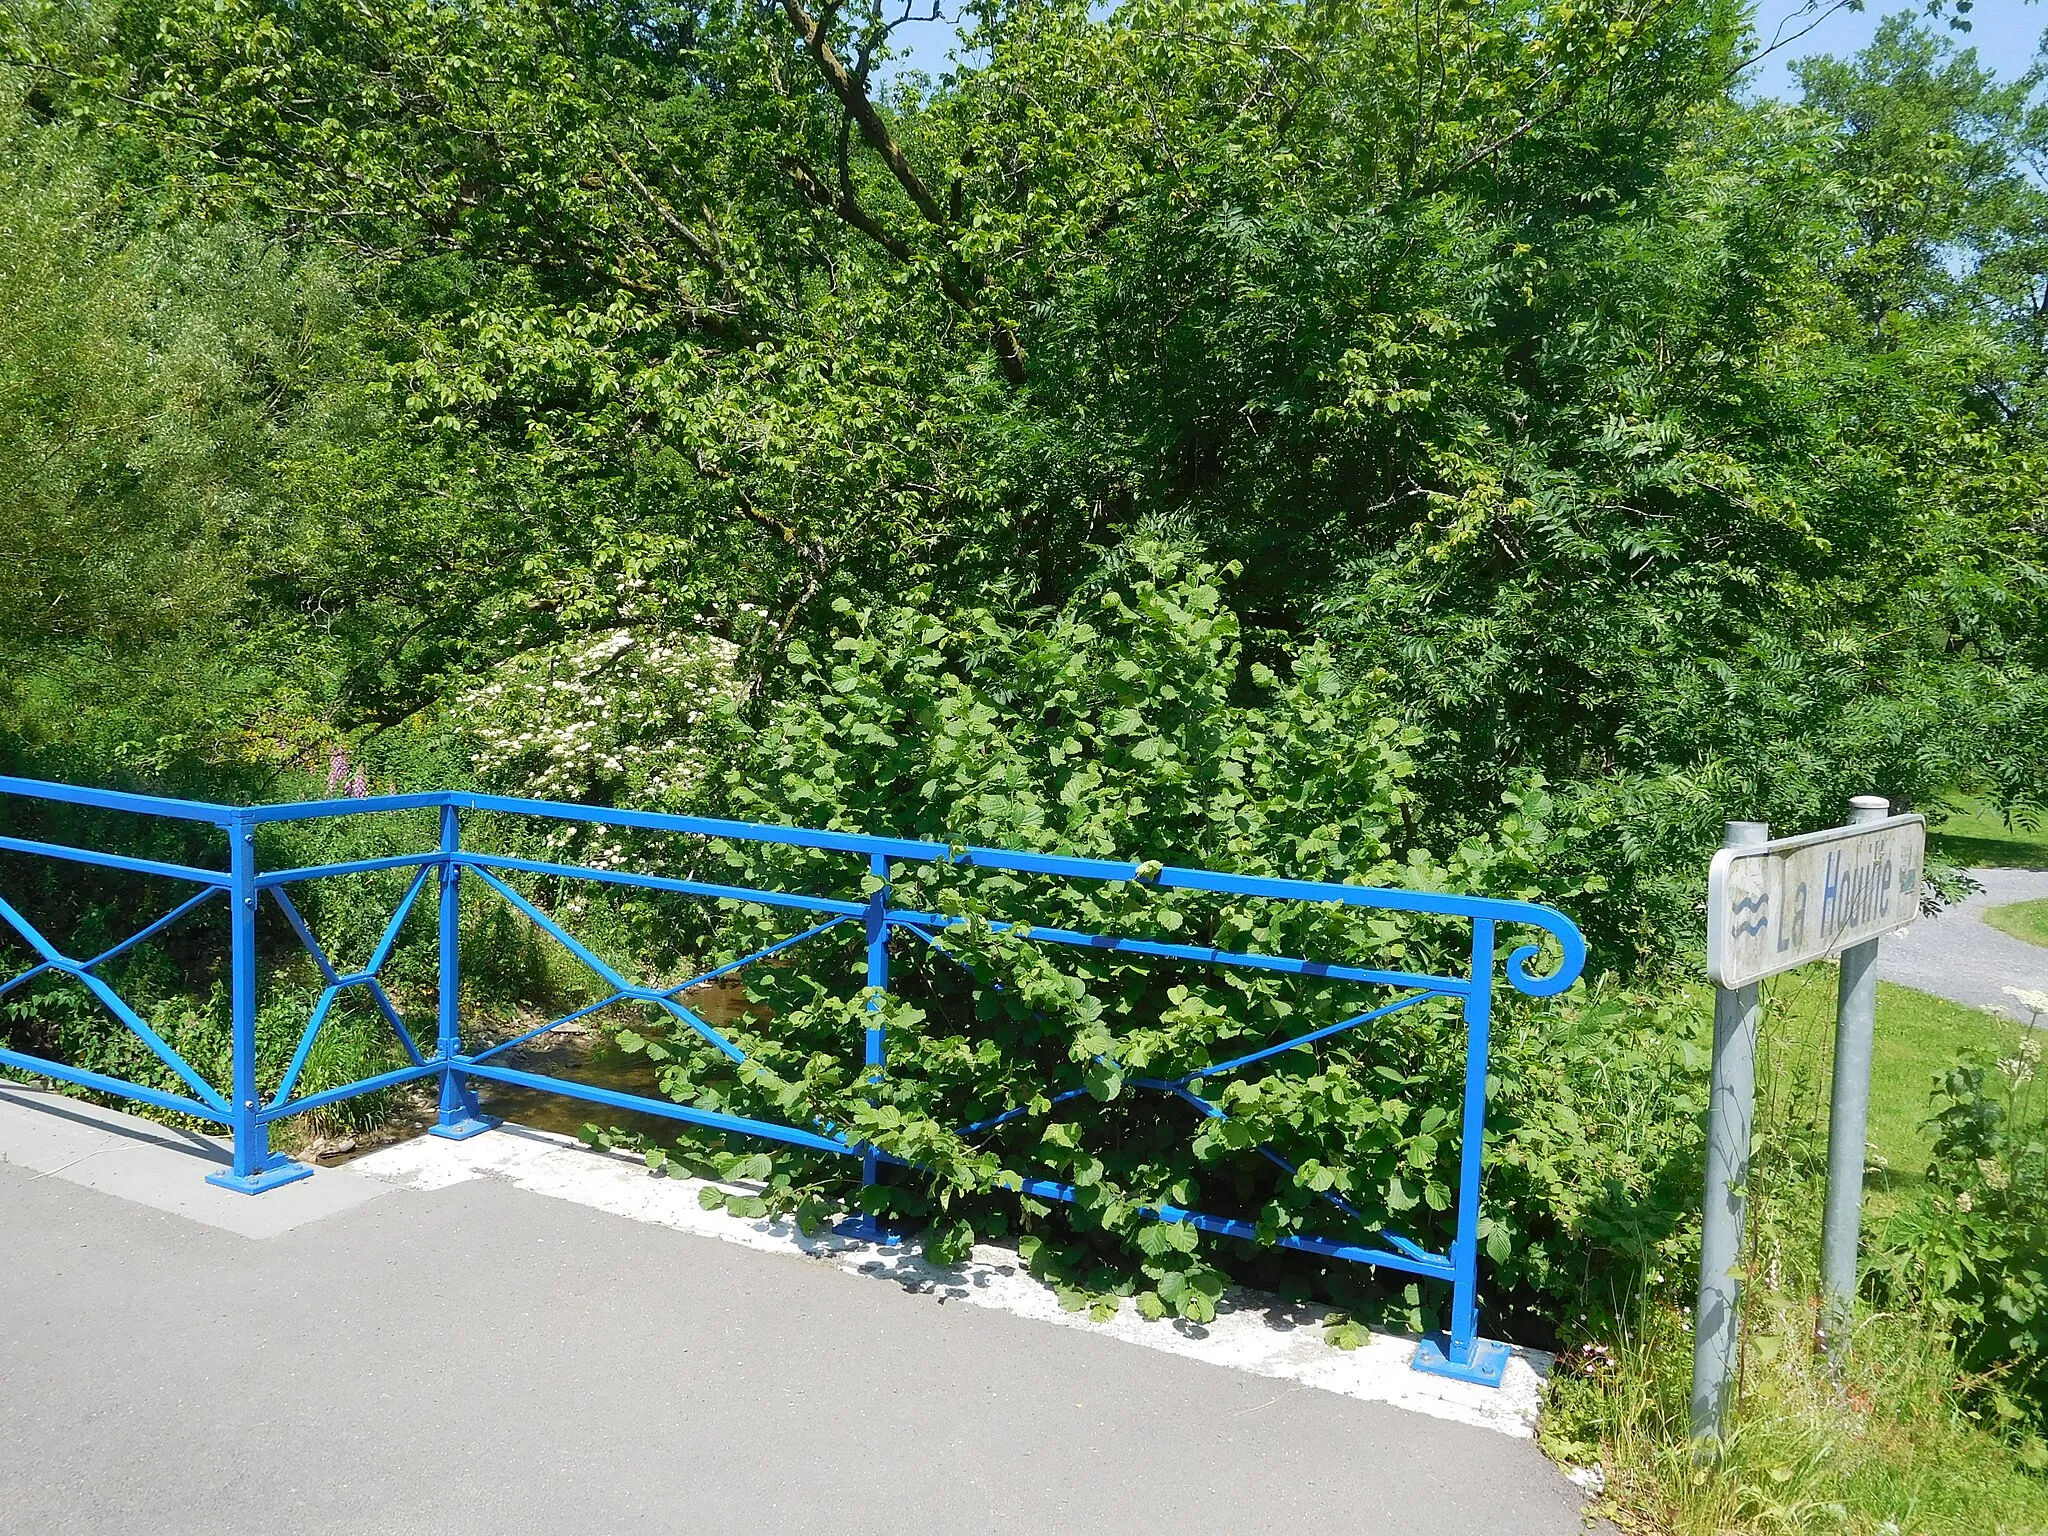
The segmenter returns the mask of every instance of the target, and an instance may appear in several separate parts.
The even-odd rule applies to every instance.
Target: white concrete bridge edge
[[[831,1235],[805,1237],[791,1220],[738,1218],[700,1205],[706,1181],[653,1174],[631,1154],[601,1152],[554,1133],[510,1125],[461,1142],[422,1136],[358,1158],[345,1170],[409,1189],[430,1190],[481,1177],[502,1179],[525,1191],[757,1250],[827,1262],[849,1274],[887,1280],[941,1303],[958,1301],[1064,1327],[1087,1329],[1134,1344],[1291,1384],[1286,1390],[1313,1389],[1388,1405],[1526,1440],[1535,1433],[1552,1358],[1539,1350],[1514,1349],[1502,1387],[1490,1388],[1425,1375],[1410,1369],[1414,1338],[1375,1330],[1366,1344],[1348,1352],[1325,1342],[1322,1322],[1329,1308],[1291,1304],[1269,1294],[1234,1288],[1213,1324],[1144,1320],[1129,1301],[1103,1323],[1061,1309],[1052,1287],[1031,1275],[1013,1248],[978,1244],[969,1263],[950,1269],[927,1262],[913,1248],[883,1249]]]

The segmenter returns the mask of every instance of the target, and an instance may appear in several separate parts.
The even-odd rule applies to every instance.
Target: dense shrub
[[[737,1067],[668,1020],[637,1025],[625,1042],[658,1058],[664,1089],[683,1101],[789,1121],[836,1124],[925,1169],[870,1193],[879,1210],[936,1226],[941,1252],[1024,1219],[1032,1261],[1078,1304],[1092,1293],[1136,1290],[1141,1308],[1207,1317],[1228,1274],[1391,1311],[1420,1327],[1442,1297],[1412,1286],[1379,1301],[1361,1273],[1149,1222],[1140,1207],[1163,1199],[1251,1219],[1266,1242],[1288,1231],[1357,1237],[1383,1226],[1441,1250],[1451,1235],[1465,1036],[1456,1006],[1442,998],[1195,1087],[1228,1113],[1220,1120],[1131,1080],[1174,1078],[1340,1020],[1398,995],[1317,978],[1211,968],[1042,942],[996,923],[1028,923],[1458,976],[1468,964],[1463,923],[1159,890],[1142,882],[1067,882],[896,863],[892,903],[964,920],[932,945],[897,936],[887,997],[865,995],[858,924],[819,938],[802,962],[747,971],[753,1013],[727,1026],[751,1058]],[[1153,547],[1123,573],[1055,610],[1025,615],[931,605],[852,610],[828,650],[792,649],[798,676],[699,803],[751,819],[1361,883],[1576,901],[1535,872],[1591,863],[1588,828],[1552,824],[1553,799],[1533,774],[1482,825],[1446,826],[1411,787],[1418,734],[1392,717],[1378,688],[1343,676],[1311,648],[1285,677],[1247,661],[1210,567]],[[1515,1002],[1503,977],[1490,1102],[1492,1172],[1479,1234],[1499,1292],[1549,1312],[1665,1251],[1681,1221],[1704,1058],[1696,1017],[1596,988],[1560,1004]],[[723,862],[750,881],[849,896],[874,888],[861,859],[727,845],[688,854],[671,838],[602,857]],[[791,930],[789,915],[741,907],[706,927],[701,906],[671,911],[670,943],[735,956]],[[846,1191],[847,1170],[776,1157],[777,1200]],[[890,1024],[887,1074],[868,1084],[857,1051],[871,1001]],[[1081,1192],[1070,1213],[999,1192],[1026,1177],[1055,1177]],[[1018,1118],[967,1137],[953,1129],[1014,1110]]]

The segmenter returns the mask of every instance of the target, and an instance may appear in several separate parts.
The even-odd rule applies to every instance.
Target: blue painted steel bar
[[[1009,1123],[1033,1113],[1032,1106],[1026,1105],[1013,1108],[997,1115],[960,1128],[955,1134],[965,1137]],[[1061,1104],[1083,1096],[1088,1092],[1085,1088],[1074,1088],[1055,1095],[1048,1100],[1048,1107],[1056,1107]]]
[[[471,1083],[454,1065],[462,1050],[460,1031],[460,925],[459,886],[461,875],[459,810],[452,804],[443,804],[439,811],[439,856],[437,1059],[441,1065],[437,1118],[431,1133],[446,1139],[464,1140],[486,1131],[499,1122],[482,1114]]]
[[[1430,999],[1451,994],[1432,990],[1355,1015],[1339,1022],[1227,1061],[1187,1073],[1172,1081],[1170,1086],[1179,1087],[1203,1079],[1219,1076],[1372,1022]]]
[[[90,959],[77,963],[77,971],[89,971],[147,941],[174,924],[193,909],[215,898],[219,893],[219,888],[209,887],[129,937]],[[24,973],[0,985],[0,996],[4,996],[36,976],[55,969],[55,962],[45,960]]]
[[[487,869],[479,867],[476,873],[489,885],[537,926],[545,931],[602,980],[620,992],[658,1005],[689,1026],[720,1051],[735,1061],[745,1060],[745,1053],[692,1010],[666,994],[640,987],[629,981],[508,884],[498,879]]]
[[[1465,919],[1484,918],[1532,927],[1550,934],[1559,944],[1563,962],[1553,976],[1529,977],[1525,966],[1539,954],[1533,945],[1512,952],[1507,966],[1518,988],[1541,997],[1567,989],[1583,967],[1586,946],[1577,928],[1560,913],[1533,902],[1232,874],[1167,866],[1143,881],[1144,863],[1024,853],[912,840],[771,826],[722,820],[459,793],[448,798],[473,809],[836,851],[1080,879],[1140,881],[1161,887],[1412,912]]]
[[[455,796],[465,808],[573,822],[678,833],[835,852],[882,855],[915,860],[951,859],[953,851],[943,844],[680,815],[556,803],[490,795],[460,793]]]
[[[5,1066],[85,1087],[114,1096],[126,1098],[214,1123],[227,1124],[229,1118],[225,1110],[167,1092],[88,1070],[70,1066],[9,1049],[0,1048],[0,1066]]]
[[[419,809],[443,809],[455,804],[458,797],[445,792],[426,792],[410,794],[356,797],[290,803],[249,808],[246,813],[251,824],[269,824],[339,816]]]
[[[275,822],[398,809],[449,807],[706,836],[1070,878],[1139,881],[1146,864],[1001,850],[658,813],[585,806],[461,792],[437,793],[307,802],[255,808],[246,813],[253,822]],[[1530,978],[1523,967],[1537,954],[1531,946],[1513,951],[1507,965],[1519,988],[1544,996],[1565,990],[1584,965],[1584,942],[1576,927],[1555,910],[1516,900],[1230,874],[1163,865],[1146,882],[1160,887],[1366,907],[1523,924],[1552,934],[1564,957],[1556,975]],[[0,777],[0,791],[226,823],[236,812],[230,808]]]
[[[77,786],[48,781],[0,775],[0,793],[90,807],[134,812],[176,819],[206,822],[225,827],[235,813],[230,807],[208,803]]]
[[[91,970],[146,942],[173,925],[195,909],[217,898],[223,892],[221,887],[210,887],[199,892],[131,936],[97,955],[81,963],[81,969]]]
[[[361,984],[366,985],[382,1014],[416,1065],[425,1059],[404,1022],[376,977],[390,951],[381,943],[378,955],[364,971],[348,978],[339,975],[286,892],[280,887],[271,887],[268,891],[283,911],[301,942],[315,961],[329,986],[335,988]],[[423,869],[420,879],[414,882],[387,933],[393,940],[426,875]],[[286,1096],[280,1091],[279,1100]]]
[[[1314,1191],[1322,1200],[1345,1215],[1364,1224],[1370,1224],[1370,1218],[1354,1204],[1332,1190]],[[1267,1144],[1262,1144],[1256,1149],[1260,1155],[1292,1177],[1299,1174],[1299,1166]],[[1381,1235],[1390,1242],[1397,1241],[1394,1234],[1383,1231]],[[1419,1253],[1420,1249],[1409,1242],[1404,1250]],[[1215,1118],[1229,1118],[1218,1108],[1215,1112]],[[1207,1101],[1197,1101],[1207,1106]]]
[[[1435,993],[1462,993],[1470,983],[1460,979],[1434,977],[1415,973],[1359,968],[1293,958],[1222,950],[1211,947],[1172,944],[1113,935],[1097,935],[1027,923],[990,922],[988,928],[1000,934],[1027,927],[1031,940],[1145,956],[1307,975],[1371,984],[1421,989]],[[964,927],[975,920],[927,913],[891,911],[889,920],[904,927]]]
[[[338,986],[341,982],[340,976],[288,894],[282,888],[271,887],[269,893],[282,912],[304,948],[315,962],[329,986]]]
[[[378,978],[374,976],[364,976],[362,983],[396,1034],[402,1047],[415,1064],[424,1065],[427,1061]]]
[[[473,1055],[472,1060],[482,1062],[515,1049],[557,1028],[603,1010],[627,998],[626,992],[614,992],[609,996]]]
[[[424,1068],[430,1065],[397,1015],[381,985],[374,976],[357,975],[343,978],[324,989],[311,1014],[286,1071],[267,1108],[273,1110],[287,1105],[312,1048],[342,991],[359,985],[369,990],[389,1022],[393,1022],[400,1043],[415,1066]]]
[[[285,889],[272,885],[268,892],[325,978],[326,986],[312,1011],[287,1070],[269,1106],[275,1108],[289,1100],[313,1046],[341,990],[363,985],[415,1065],[424,1064],[425,1059],[376,975],[386,961],[414,901],[431,869],[422,868],[399,904],[372,959],[363,971],[346,976],[339,974]]]
[[[1208,1118],[1227,1119],[1227,1113],[1189,1090],[1187,1085],[1203,1078],[1216,1077],[1387,1016],[1431,998],[1458,995],[1439,986],[1231,1060],[1170,1079],[1125,1076],[1127,1086],[1167,1093],[1183,1099]],[[971,1135],[1014,1121],[1032,1113],[1031,1106],[1022,1106],[961,1128],[958,1135]],[[933,949],[973,973],[972,968],[921,927],[898,919],[897,923],[925,941]],[[1437,1262],[1414,1243],[1393,1233],[1383,1232],[1381,1237],[1421,1264]],[[1320,1198],[1353,1219],[1364,1222],[1369,1219],[1356,1206],[1331,1191],[1321,1191]],[[1269,1146],[1263,1145],[1254,1150],[1290,1175],[1297,1173],[1297,1166]],[[1048,1108],[1076,1099],[1088,1091],[1083,1087],[1060,1092],[1049,1101]]]
[[[79,974],[79,968],[10,903],[0,897],[0,920],[6,921],[53,967],[75,975]]]
[[[44,960],[39,962],[0,985],[0,996],[4,996],[40,976],[58,970],[55,962]]]
[[[1491,976],[1495,961],[1495,924],[1487,918],[1476,918],[1472,926],[1470,975],[1476,983],[1466,995],[1464,1011],[1468,1034],[1462,1115],[1457,1229],[1451,1252],[1455,1268],[1450,1324],[1444,1335],[1418,1345],[1415,1367],[1434,1374],[1495,1385],[1501,1381],[1509,1352],[1504,1345],[1480,1339],[1477,1333],[1478,1224],[1485,1123],[1485,1105],[1490,1045],[1491,988],[1477,983]]]
[[[420,868],[395,909],[371,958],[363,968],[365,977],[375,975],[389,959],[416,899],[434,870],[433,865]],[[444,876],[453,865],[443,865]],[[453,883],[451,879],[444,878],[443,886]],[[444,813],[452,817],[454,812]]]
[[[324,865],[295,868],[282,871],[260,874],[257,881],[259,889],[270,889],[327,877],[419,866],[437,866],[442,860],[437,852],[389,856]]]
[[[667,996],[677,996],[699,986],[718,979],[843,925],[850,919],[846,916],[838,916],[824,922],[666,989]]]
[[[889,859],[884,853],[870,853],[868,871],[869,896],[863,917],[866,942],[866,1023],[863,1046],[865,1080],[871,1089],[880,1085],[886,1065],[886,1017],[883,1000],[889,986],[889,910],[890,880]],[[861,1148],[862,1164],[861,1183],[863,1197],[860,1211],[836,1224],[837,1233],[860,1240],[893,1246],[900,1242],[900,1234],[885,1226],[867,1203],[866,1193],[879,1182],[882,1158],[875,1146],[867,1145]]]
[[[667,1100],[652,1099],[586,1084],[484,1063],[475,1058],[460,1057],[456,1064],[469,1075],[598,1103],[611,1107],[739,1134],[758,1136],[817,1151],[857,1157],[861,1151],[845,1141],[779,1124],[699,1109]]]
[[[294,1053],[268,1107],[274,1109],[288,1101],[312,1049],[344,985],[337,980],[325,987],[310,1013],[307,1023],[295,1048]]]
[[[482,870],[514,870],[582,880],[800,910],[835,912],[848,917],[862,917],[868,904],[832,898],[732,886],[667,877],[637,875],[624,872],[503,856],[463,853],[458,862]]]
[[[485,868],[477,867],[479,877],[543,931],[549,934],[592,972],[613,987],[623,997],[656,1005],[690,1028],[733,1061],[746,1061],[746,1053],[672,993],[675,989],[655,989],[630,982],[533,903]]]
[[[243,1193],[255,1194],[310,1175],[313,1169],[269,1152],[267,1127],[260,1115],[257,1078],[257,1043],[256,854],[251,823],[238,813],[227,826],[233,885],[230,895],[232,1048],[230,1122],[233,1138],[232,1168],[207,1175],[207,1181]]]
[[[168,862],[80,849],[70,846],[0,835],[0,850],[56,859],[63,861],[145,874],[223,888],[230,884],[230,877],[226,874]]]
[[[870,857],[870,878],[877,883],[865,915],[867,984],[869,994],[866,1003],[867,1023],[864,1034],[864,1060],[867,1081],[871,1086],[880,1083],[886,1064],[885,1019],[882,1000],[889,987],[888,918],[889,860],[879,853]],[[878,1177],[878,1162],[872,1148],[863,1157],[862,1186],[874,1185]]]
[[[71,967],[66,963],[52,968],[69,973],[96,996],[98,1000],[204,1101],[218,1108],[227,1108],[227,1102],[217,1090],[100,978]]]
[[[1540,997],[1564,991],[1582,970],[1586,954],[1584,940],[1577,927],[1556,910],[1516,900],[1350,886],[1336,883],[1249,876],[1169,867],[1162,870],[1154,883],[1167,887],[1276,899],[1331,903],[1524,925],[1549,933],[1561,946],[1563,962],[1556,977],[1530,978],[1521,973],[1534,986],[1516,985]],[[1511,974],[1538,956],[1537,948],[1525,945],[1510,956]]]
[[[225,1099],[102,980],[63,954],[24,916],[6,900],[0,898],[0,918],[11,924],[44,959],[42,970],[69,976],[89,990],[97,1000],[198,1094],[201,1100],[218,1109],[228,1108]]]
[[[259,1112],[258,1119],[267,1125],[330,1104],[437,1075],[444,1070],[441,1061],[435,1059],[307,1095],[282,1103],[274,1103]]]
[[[1452,1278],[1455,1269],[1450,1259],[1422,1252],[1406,1241],[1401,1244],[1408,1252],[1342,1243],[1305,1234],[1285,1234],[1276,1239],[1276,1246],[1338,1259],[1369,1264],[1439,1280]],[[1163,1202],[1142,1207],[1142,1213],[1156,1220],[1191,1225],[1202,1231],[1261,1243],[1256,1223],[1194,1211]],[[1079,1193],[1072,1184],[1026,1177],[1013,1186],[1018,1193],[1075,1204]],[[912,1167],[906,1160],[884,1153],[881,1160],[894,1166]]]

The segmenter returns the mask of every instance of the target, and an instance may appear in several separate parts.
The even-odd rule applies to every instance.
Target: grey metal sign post
[[[1695,1319],[1694,1374],[1690,1405],[1694,1438],[1721,1434],[1728,1392],[1735,1378],[1740,1321],[1740,1265],[1753,1125],[1754,1075],[1760,1004],[1759,984],[1752,982],[1716,988],[1700,1280]],[[1765,822],[1730,821],[1724,825],[1724,851],[1766,845],[1769,828]]]
[[[1841,952],[1830,1115],[1826,1197],[1821,1250],[1822,1305],[1821,1337],[1830,1359],[1838,1368],[1845,1355],[1856,1292],[1870,1085],[1874,1048],[1878,939],[1872,937]],[[1869,825],[1885,820],[1890,806],[1881,796],[1856,796],[1851,803],[1851,824]]]
[[[1925,840],[1924,817],[1886,815],[1887,801],[1865,795],[1851,802],[1852,824],[1798,837],[1770,841],[1765,823],[1731,822],[1710,870],[1708,905],[1708,974],[1717,991],[1691,1419],[1695,1439],[1722,1435],[1738,1360],[1741,1258],[1753,1116],[1760,980],[1812,960],[1842,955],[1823,1256],[1824,1310],[1830,1351],[1837,1359],[1855,1291],[1874,1016],[1876,940],[1917,917]]]

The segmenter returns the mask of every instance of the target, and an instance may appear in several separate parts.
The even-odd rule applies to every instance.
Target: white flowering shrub
[[[504,791],[543,799],[656,807],[687,799],[711,766],[721,704],[737,698],[734,645],[698,629],[636,628],[571,638],[512,658],[457,701],[456,720],[473,744],[474,765],[481,781]]]

